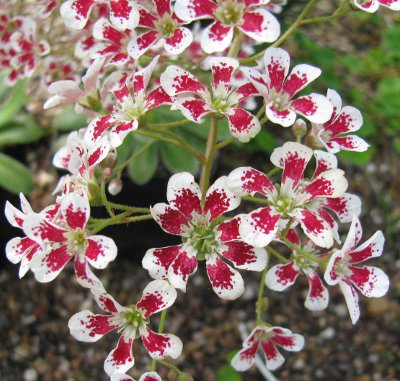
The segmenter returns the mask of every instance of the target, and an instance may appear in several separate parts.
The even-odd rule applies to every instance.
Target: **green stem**
[[[101,185],[101,198],[102,202],[111,218],[115,216],[115,214],[110,206],[108,201],[107,199],[105,187],[106,183],[107,182],[103,179],[102,178]]]
[[[257,301],[256,312],[256,318],[257,326],[261,321],[262,323],[262,314],[263,310],[262,306],[262,302],[265,286],[265,279],[266,275],[269,265],[269,257],[268,255],[266,265],[262,273],[261,277],[260,284]]]
[[[278,252],[274,249],[270,247],[267,247],[265,248],[267,252],[277,258],[280,262],[284,263],[288,263],[289,261],[288,259],[283,256]]]
[[[127,211],[126,212],[119,214],[112,218],[102,220],[93,224],[92,228],[90,231],[90,235],[93,235],[97,233],[103,229],[109,226],[114,225],[123,224],[148,220],[152,219],[152,218],[151,214],[142,215],[138,216],[130,217],[128,216],[132,213]]]
[[[110,207],[114,208],[112,209],[123,210],[128,211],[132,213],[149,213],[150,211],[150,209],[148,208],[136,207],[128,205],[121,204],[109,202]]]
[[[261,117],[264,113],[266,109],[266,105],[265,101],[262,107],[261,107],[256,116],[259,120]]]
[[[241,46],[245,38],[245,35],[240,31],[235,28],[235,31],[236,35],[230,49],[228,53],[228,57],[237,57],[240,51]]]
[[[335,13],[329,16],[326,16],[317,18],[313,18],[302,20],[301,25],[304,25],[313,23],[317,23],[333,21],[344,16],[352,11],[350,8],[342,12],[338,13],[335,12]]]
[[[260,203],[269,205],[271,203],[266,199],[261,198],[257,197],[247,196],[242,196],[242,199],[246,201],[257,203]]]
[[[155,139],[153,139],[132,154],[130,158],[125,161],[115,168],[115,172],[116,170],[118,173],[118,177],[120,177],[122,172],[130,163],[132,161],[142,154],[145,150],[146,150],[151,146],[157,142],[157,140]]]
[[[186,119],[185,119],[177,121],[162,123],[151,124],[147,124],[147,127],[154,128],[159,128],[166,129],[181,126],[190,123],[190,121]]]
[[[216,150],[215,148],[217,143],[218,131],[218,120],[216,117],[212,117],[204,156],[205,158],[205,162],[202,166],[200,181],[200,188],[202,192],[202,205],[204,205],[206,194],[209,184],[210,180],[210,176],[213,160]]]
[[[158,331],[158,333],[162,333],[164,329],[165,321],[167,313],[167,309],[164,309],[161,314]],[[154,371],[156,370],[157,362],[157,360],[153,359],[152,361],[151,370]]]
[[[229,145],[236,140],[234,139],[236,138],[232,137],[216,145],[215,149],[218,150],[223,148]]]
[[[262,126],[269,120],[267,116],[264,116],[260,121],[260,125]]]
[[[170,369],[174,371],[179,375],[184,373],[180,370],[174,365],[165,360],[156,360],[157,362]]]
[[[280,237],[288,246],[294,250],[299,254],[304,257],[311,260],[312,261],[317,263],[321,265],[322,261],[314,256],[314,255],[304,250],[292,242],[282,235]]]
[[[266,173],[267,177],[271,177],[280,172],[282,169],[278,167],[276,167],[270,171],[267,174]]]

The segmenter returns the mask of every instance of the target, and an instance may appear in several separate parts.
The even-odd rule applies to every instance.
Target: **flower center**
[[[351,276],[351,271],[349,268],[349,258],[347,258],[345,257],[336,263],[334,270],[337,275],[342,278],[343,277],[348,277],[350,274]]]
[[[243,16],[245,7],[245,4],[235,1],[231,0],[221,1],[215,12],[216,18],[225,26],[229,26],[238,25],[242,24],[243,20]]]
[[[279,92],[278,93],[275,89],[271,89],[269,96],[270,96],[270,101],[273,102],[273,107],[278,110],[282,110],[285,109],[289,98],[287,94],[283,94]]]
[[[290,212],[294,207],[295,206],[292,198],[288,197],[285,197],[281,195],[280,194],[276,200],[275,199],[274,205],[277,210],[283,214]]]
[[[168,38],[172,36],[176,29],[178,24],[176,20],[172,19],[171,15],[167,13],[165,13],[159,21],[155,23],[157,29],[161,36],[165,38]]]
[[[143,312],[139,309],[135,308],[137,307],[133,305],[129,307],[129,311],[126,312],[122,314],[122,323],[120,329],[122,330],[129,329],[137,335],[140,333],[138,331],[140,327],[144,327],[145,326],[149,323],[149,319],[143,316]]]
[[[87,241],[85,232],[79,229],[76,230],[71,232],[64,233],[64,235],[67,239],[67,244],[69,254],[70,253],[82,252],[86,249],[87,245]]]

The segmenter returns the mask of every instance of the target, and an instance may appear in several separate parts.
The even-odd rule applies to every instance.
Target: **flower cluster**
[[[276,16],[285,4],[286,0],[68,0],[61,3],[57,1],[39,1],[22,16],[9,12],[0,14],[0,66],[8,70],[8,82],[31,76],[47,86],[49,95],[44,110],[70,105],[87,118],[87,126],[70,133],[54,156],[53,166],[66,171],[54,191],[55,203],[36,213],[21,193],[21,210],[6,202],[5,213],[11,225],[22,230],[25,236],[13,238],[6,246],[6,257],[13,263],[20,263],[19,277],[24,277],[30,269],[39,282],[51,282],[72,261],[78,283],[87,288],[105,315],[84,310],[71,317],[68,324],[71,334],[79,341],[94,342],[115,329],[120,336],[118,343],[105,360],[103,368],[112,381],[133,381],[126,373],[135,364],[131,346],[139,338],[153,360],[152,371],[143,373],[139,381],[161,381],[155,367],[169,357],[176,360],[184,346],[176,335],[163,333],[166,310],[174,304],[179,291],[190,292],[189,278],[203,263],[213,290],[220,299],[235,300],[245,292],[245,283],[240,270],[261,272],[260,294],[256,309],[257,319],[248,338],[232,361],[232,366],[240,372],[252,367],[259,348],[263,351],[267,368],[274,371],[285,361],[278,348],[297,352],[304,347],[304,337],[263,320],[263,286],[280,293],[293,285],[299,276],[306,275],[309,285],[304,307],[313,311],[326,309],[329,302],[329,286],[338,285],[345,297],[352,322],[356,323],[360,315],[357,290],[367,297],[384,296],[389,286],[388,276],[378,268],[358,264],[382,254],[384,238],[380,230],[361,246],[361,199],[347,191],[348,182],[335,154],[342,150],[365,151],[370,146],[355,133],[363,124],[362,112],[351,106],[343,106],[340,94],[329,88],[326,95],[314,93],[298,94],[320,76],[322,70],[307,64],[298,64],[290,70],[290,54],[279,46],[285,39]],[[91,268],[102,270],[117,257],[117,245],[111,238],[96,233],[111,225],[141,221],[152,218],[166,233],[179,237],[180,244],[158,248],[149,248],[143,256],[142,265],[153,279],[143,289],[142,296],[136,304],[122,306],[109,293]],[[173,174],[167,185],[166,201],[143,207],[115,203],[109,200],[106,190],[113,196],[122,188],[121,171],[157,141],[178,146],[193,156],[201,166],[200,180],[187,171]],[[247,166],[238,167],[211,183],[213,160],[221,149],[233,142],[239,146],[256,138],[267,121],[273,128],[292,127],[294,138],[274,149],[269,159],[273,166],[269,173]],[[208,129],[206,143],[200,147],[192,145],[173,129],[182,126],[192,131]],[[353,0],[352,5],[373,13],[381,4],[395,10],[400,10],[399,0]],[[129,151],[128,134],[136,142],[146,142],[128,158],[123,153],[124,147]],[[152,315],[162,311],[158,333],[150,329]],[[154,124],[158,111],[170,109],[171,119]],[[226,120],[231,137],[223,141],[217,132]],[[346,240],[340,249],[340,234],[345,223],[351,223]],[[58,39],[48,33],[52,26],[68,34]],[[107,218],[100,218],[92,209],[105,207]],[[187,380],[186,374],[177,370],[180,379]],[[210,21],[205,28],[200,27],[202,19]],[[243,203],[249,203],[240,213],[236,212]]]

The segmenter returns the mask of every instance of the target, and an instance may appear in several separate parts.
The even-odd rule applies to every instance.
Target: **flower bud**
[[[123,185],[121,180],[119,179],[113,179],[108,185],[108,192],[113,196],[114,196],[121,192],[122,188]]]
[[[294,134],[296,138],[300,139],[304,137],[306,135],[307,131],[307,126],[304,120],[300,119],[298,119],[295,123],[292,128],[293,134]]]
[[[105,159],[101,162],[101,166],[104,168],[108,168],[112,169],[116,166],[118,158],[117,153],[115,149],[112,149],[108,154]]]

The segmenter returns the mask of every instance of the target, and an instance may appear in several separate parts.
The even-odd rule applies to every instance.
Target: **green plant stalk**
[[[121,204],[109,202],[110,207],[114,209],[128,211],[132,213],[149,213],[150,211],[150,209],[148,208],[136,207],[128,205]]]
[[[301,25],[304,25],[313,23],[317,23],[334,21],[346,15],[353,11],[349,8],[341,12],[336,12],[333,14],[329,16],[320,17],[316,18],[305,19],[301,21]],[[339,10],[344,7],[342,6],[341,6],[337,9]]]
[[[265,285],[265,280],[266,274],[268,270],[270,257],[268,255],[266,265],[262,273],[261,277],[260,284],[257,301],[256,312],[256,322],[257,326],[261,321],[262,323],[262,301],[264,293]]]
[[[167,313],[167,309],[166,309],[162,311],[161,315],[158,329],[158,333],[162,333],[164,329],[165,322]],[[152,360],[151,371],[156,371],[157,362],[158,361],[154,359]]]
[[[270,247],[267,247],[265,248],[267,252],[277,258],[280,262],[284,263],[288,263],[289,261],[289,259],[288,259],[283,256],[277,251],[274,249]]]
[[[247,196],[241,196],[242,200],[248,201],[251,202],[264,204],[268,205],[271,203],[266,199],[261,198],[257,197]]]
[[[218,133],[218,118],[213,116],[211,120],[209,132],[204,156],[205,158],[205,162],[202,166],[200,181],[200,187],[202,194],[202,205],[204,206],[205,199],[209,184],[210,180],[210,176],[213,159],[215,155]]]
[[[283,169],[279,167],[276,167],[270,171],[266,174],[267,177],[271,177],[278,173]]]
[[[89,235],[93,235],[105,228],[112,225],[124,224],[152,219],[151,214],[139,215],[140,216],[129,217],[131,213],[127,211],[112,217],[114,218],[105,219],[95,222],[89,232]]]
[[[299,254],[304,257],[310,260],[319,264],[320,264],[324,261],[322,261],[314,256],[314,255],[304,250],[295,244],[292,243],[292,242],[282,235],[280,237],[288,246],[294,250]]]
[[[230,138],[222,142],[217,144],[215,148],[216,148],[216,150],[222,149],[223,148],[229,145],[235,141],[235,138],[233,137]]]
[[[241,46],[245,38],[245,35],[239,30],[235,29],[235,37],[233,42],[228,53],[228,57],[237,57],[240,51]]]
[[[165,360],[157,360],[155,361],[170,369],[176,372],[178,375],[183,374],[184,374],[181,370],[171,363]]]
[[[154,129],[167,129],[176,127],[188,124],[191,122],[187,119],[183,119],[178,121],[162,123],[150,123],[146,126]]]
[[[109,204],[108,199],[107,201],[106,191],[105,187],[106,183],[105,179],[102,179],[101,184],[101,198],[103,205],[106,209],[111,218],[115,216],[115,214]]]

